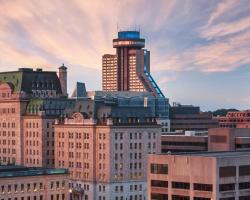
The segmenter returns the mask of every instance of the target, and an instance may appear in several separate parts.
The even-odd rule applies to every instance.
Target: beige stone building
[[[245,151],[243,152],[208,152],[167,155],[150,155],[148,172],[149,176],[148,181],[148,199],[157,200],[166,200],[168,199],[175,200],[250,200],[250,151]]]
[[[90,119],[85,113],[74,113],[71,118],[67,118],[63,121],[57,121],[55,125],[55,151],[56,167],[68,168],[70,170],[71,186],[74,189],[82,189],[84,192],[84,200],[134,200],[142,200],[146,199],[147,185],[147,153],[160,153],[160,126],[155,123],[125,123],[119,120],[108,119],[104,122],[100,122],[96,119]]]
[[[0,72],[0,163],[5,164],[13,163],[27,166],[54,167],[54,134],[53,125],[56,118],[62,114],[67,107],[73,107],[72,102],[73,101],[66,98],[67,92],[67,75],[66,66],[59,67],[59,78],[56,72],[44,71],[40,69],[35,70],[27,68],[21,68],[17,71],[5,72]]]
[[[69,200],[69,189],[68,185],[69,177],[68,170],[62,169],[56,169],[34,168],[35,167],[30,168],[18,166],[5,166],[1,165],[0,168],[0,200]]]

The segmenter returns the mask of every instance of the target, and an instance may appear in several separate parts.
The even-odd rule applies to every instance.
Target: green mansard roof
[[[2,72],[0,74],[0,82],[8,83],[12,85],[15,93],[25,92],[26,93],[32,93],[32,90],[55,90],[57,94],[62,94],[60,82],[56,72],[44,71],[43,72],[40,68],[35,71],[32,69],[26,68],[22,68],[18,70],[20,71]]]

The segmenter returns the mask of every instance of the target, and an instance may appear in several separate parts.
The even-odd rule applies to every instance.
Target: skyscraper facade
[[[113,40],[113,47],[116,48],[116,55],[105,54],[103,57],[103,91],[127,91],[152,92],[156,96],[165,97],[150,74],[150,53],[148,50],[144,49],[145,45],[145,39],[140,38],[140,32],[136,31],[120,31],[117,38]]]

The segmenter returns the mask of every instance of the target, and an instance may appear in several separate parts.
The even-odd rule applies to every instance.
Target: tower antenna
[[[119,32],[119,26],[117,22],[117,32]]]

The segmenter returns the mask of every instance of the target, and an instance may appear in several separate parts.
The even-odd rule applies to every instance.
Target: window
[[[168,174],[168,165],[166,164],[151,164],[151,173],[154,174]]]
[[[250,199],[250,195],[245,195],[247,196],[241,196],[240,195],[239,200],[249,200]]]
[[[158,200],[168,200],[168,194],[155,193],[151,193],[151,199]]]
[[[172,182],[172,188],[181,189],[190,189],[190,183],[182,182]]]
[[[244,166],[239,166],[239,176],[241,176],[250,175],[250,165],[242,165]]]
[[[240,183],[239,184],[239,189],[241,190],[246,189],[250,189],[250,182],[242,182]]]
[[[234,166],[231,166],[227,167],[220,167],[219,170],[219,177],[235,177],[236,175],[236,167]]]
[[[204,184],[194,183],[194,190],[203,191],[212,191],[213,187],[212,189],[212,184]]]
[[[155,180],[151,180],[151,186],[156,187],[161,187],[168,188],[168,182],[166,181]]]
[[[222,191],[228,191],[235,190],[235,184],[233,183],[229,183],[231,184],[221,184],[219,185],[219,189],[220,193]]]
[[[190,197],[188,196],[174,195],[172,195],[172,200],[190,200]]]

